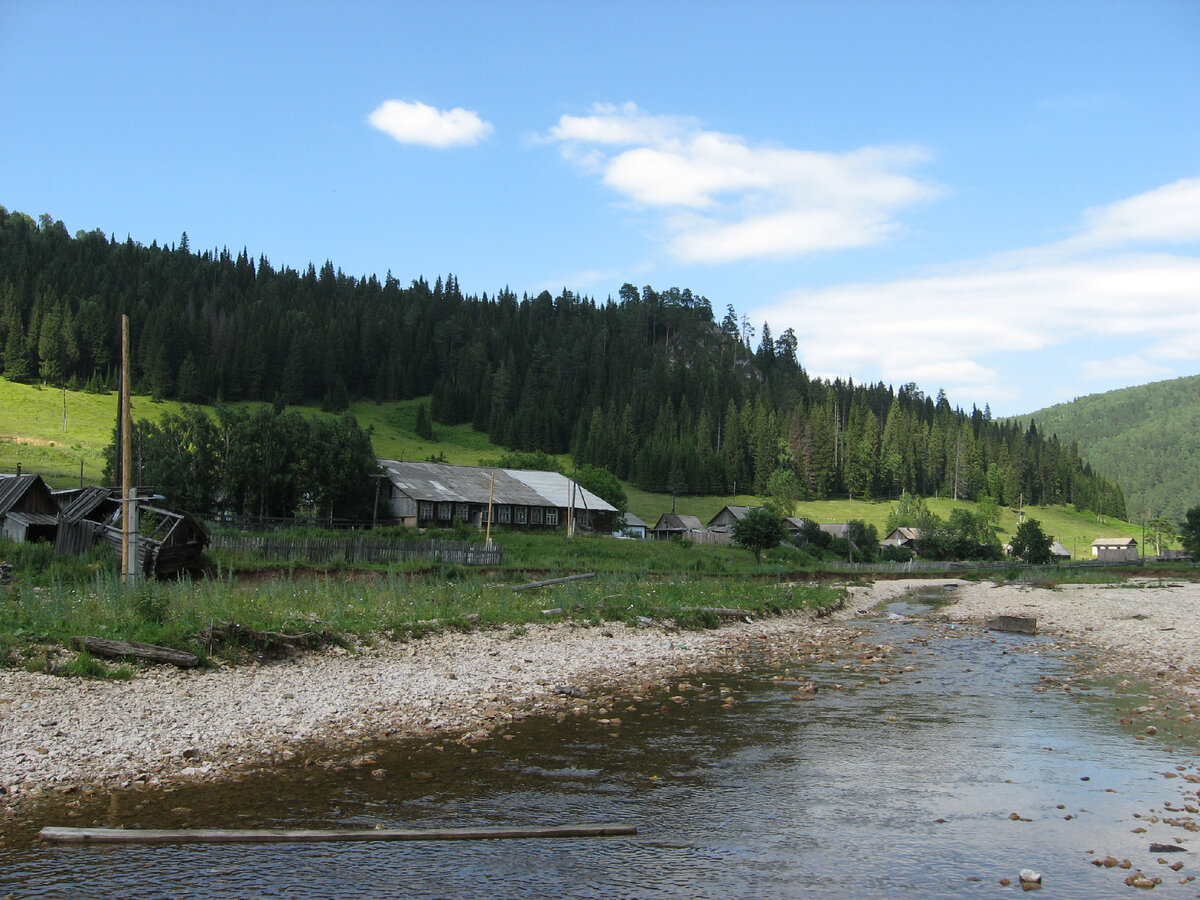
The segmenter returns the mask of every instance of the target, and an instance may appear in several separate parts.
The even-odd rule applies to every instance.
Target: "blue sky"
[[[719,319],[731,304],[758,328],[795,329],[802,363],[814,375],[946,390],[953,404],[1016,415],[1089,393],[1200,372],[1200,1],[1183,2],[906,2],[370,3],[72,2],[0,0],[0,205],[144,243],[175,243],[186,230],[193,249],[226,247],[296,268],[329,260],[350,275],[392,273],[403,282],[453,272],[465,292],[570,290],[604,300],[624,284],[686,287],[709,298]]]

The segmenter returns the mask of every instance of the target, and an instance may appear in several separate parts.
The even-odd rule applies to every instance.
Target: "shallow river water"
[[[1163,729],[1146,738],[1146,721],[1121,725],[1122,713],[1146,700],[1070,683],[1070,665],[1036,637],[994,634],[934,621],[936,595],[893,604],[869,623],[849,669],[845,658],[805,666],[762,660],[736,675],[714,673],[640,702],[589,715],[521,722],[483,744],[401,742],[371,747],[380,757],[367,768],[336,771],[308,764],[230,786],[195,786],[164,793],[114,795],[66,814],[66,807],[40,810],[41,821],[0,832],[0,896],[183,898],[518,897],[845,898],[1002,896],[1020,894],[1019,870],[1041,872],[1045,897],[1091,898],[1140,894],[1124,880],[1139,870],[1162,879],[1151,896],[1200,898],[1200,859],[1200,835],[1183,828],[1198,785],[1176,776],[1197,774],[1197,734]],[[35,830],[44,824],[174,827],[416,828],[585,823],[636,824],[637,836],[435,843],[256,844],[62,847],[38,844]],[[1091,861],[1110,855],[1131,862],[1131,869],[1096,867]],[[1182,844],[1188,853],[1150,852],[1149,843]],[[870,662],[876,645],[890,646],[886,661]]]

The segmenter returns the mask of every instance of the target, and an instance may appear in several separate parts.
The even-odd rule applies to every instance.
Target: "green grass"
[[[382,634],[400,638],[433,629],[517,626],[568,619],[583,623],[622,622],[635,626],[647,619],[671,621],[682,627],[704,627],[717,623],[704,607],[738,607],[763,617],[794,609],[828,607],[839,602],[843,591],[835,586],[794,585],[779,576],[797,551],[778,550],[761,569],[754,567],[748,554],[679,545],[643,546],[625,559],[612,553],[613,548],[632,544],[597,538],[575,540],[564,555],[556,538],[523,536],[512,542],[517,560],[512,571],[496,573],[456,567],[427,567],[417,574],[386,566],[370,570],[315,572],[310,569],[246,580],[220,565],[215,576],[201,581],[122,583],[111,566],[88,566],[53,556],[46,546],[17,545],[0,539],[0,558],[14,560],[14,581],[0,597],[0,665],[34,667],[49,659],[53,648],[69,647],[72,635],[88,635],[160,645],[207,655],[242,657],[244,648],[207,645],[201,636],[208,625],[230,621],[256,630],[287,633],[322,632],[371,640]],[[558,560],[558,574],[580,565],[598,572],[595,578],[518,592],[511,587],[528,579],[522,562],[546,563],[547,557]],[[86,658],[54,671],[84,676],[123,677],[120,669]],[[734,577],[712,573],[730,569]]]
[[[25,472],[36,472],[55,488],[78,486],[82,461],[85,484],[99,483],[102,477],[104,448],[111,443],[116,422],[118,401],[116,394],[98,394],[19,384],[0,378],[0,468],[0,472],[14,472],[19,464]],[[155,402],[148,397],[134,396],[131,402],[134,417],[158,420],[165,411],[178,411],[181,405],[171,402]]]

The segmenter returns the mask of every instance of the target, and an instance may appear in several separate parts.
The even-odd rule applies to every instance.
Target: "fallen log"
[[[515,586],[511,589],[515,592],[580,580],[594,578],[596,573],[592,572],[541,581],[533,582]]]
[[[71,642],[95,656],[111,658],[133,657],[171,664],[184,668],[191,668],[199,665],[199,658],[192,653],[149,644],[114,640],[91,636],[72,636]]]
[[[249,829],[136,829],[114,828],[46,827],[39,832],[40,840],[50,843],[83,844],[177,843],[320,842],[373,841],[445,841],[585,837],[632,835],[637,834],[637,826],[605,824],[599,825],[531,827],[458,828],[422,830],[392,829],[330,830]]]

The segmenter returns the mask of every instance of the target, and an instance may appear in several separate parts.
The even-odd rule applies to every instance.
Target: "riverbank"
[[[742,655],[763,644],[801,656],[849,641],[854,631],[833,617],[818,619],[810,612],[698,631],[622,625],[536,625],[462,633],[448,630],[409,641],[380,640],[350,651],[337,647],[275,663],[183,670],[167,666],[139,669],[129,681],[87,680],[0,669],[0,808],[11,815],[45,793],[66,794],[84,790],[152,786],[175,780],[219,780],[266,768],[302,754],[343,752],[349,760],[355,746],[369,740],[442,735],[471,743],[512,721],[534,715],[552,715],[581,707],[602,710],[617,696],[643,696],[703,671],[737,669]]]
[[[339,648],[270,664],[227,666],[201,671],[161,667],[140,669],[130,681],[82,680],[0,669],[0,810],[11,816],[42,795],[159,785],[177,780],[220,780],[271,767],[278,762],[323,751],[353,761],[355,747],[370,740],[438,735],[467,742],[481,741],[514,720],[536,715],[605,714],[622,697],[639,697],[669,688],[673,693],[698,672],[737,670],[748,656],[765,650],[780,658],[814,658],[845,647],[857,633],[848,621],[915,587],[953,585],[945,615],[956,622],[980,623],[998,614],[1030,616],[1067,646],[1097,650],[1107,672],[1137,673],[1200,702],[1200,584],[1066,585],[1055,590],[938,579],[881,581],[849,590],[845,607],[832,617],[795,614],[707,631],[559,624],[462,633],[445,632],[406,642],[381,641],[348,651]]]
[[[1039,632],[1052,634],[1062,649],[1088,651],[1093,657],[1097,674],[1140,679],[1187,702],[1193,713],[1200,714],[1200,582],[1146,578],[1111,584],[1062,584],[1051,589],[1004,583],[958,581],[953,594],[954,603],[943,610],[952,621],[982,625],[994,615],[1009,615],[1036,618]]]

